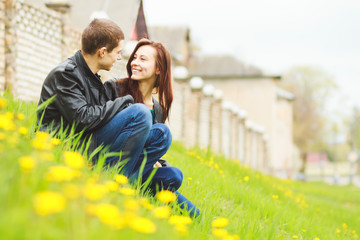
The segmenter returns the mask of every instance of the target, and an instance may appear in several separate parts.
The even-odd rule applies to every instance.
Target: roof
[[[199,56],[193,56],[190,61],[189,66],[189,74],[194,76],[195,75],[210,78],[219,77],[223,78],[238,77],[263,77],[262,69],[252,65],[246,64],[231,55],[201,55]]]

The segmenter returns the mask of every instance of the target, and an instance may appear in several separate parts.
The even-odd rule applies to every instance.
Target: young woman
[[[151,113],[153,124],[144,147],[147,155],[147,160],[142,178],[144,182],[148,178],[154,168],[157,168],[149,187],[153,195],[157,190],[167,189],[173,191],[177,196],[177,200],[181,208],[189,210],[190,214],[197,217],[200,213],[199,209],[177,191],[181,185],[183,177],[182,173],[178,168],[172,167],[165,161],[160,159],[162,156],[155,157],[151,155],[153,150],[146,147],[149,141],[159,141],[161,138],[166,144],[164,154],[171,145],[171,134],[168,128],[164,123],[169,116],[169,113],[173,99],[171,79],[171,58],[169,53],[163,44],[145,39],[143,39],[138,42],[127,63],[127,78],[116,80],[110,80],[115,90],[114,94],[118,97],[129,95],[133,97],[135,103],[142,103],[146,105]],[[153,94],[158,94],[158,102],[153,96]],[[142,161],[138,161],[136,168],[139,168]],[[140,160],[146,156],[141,155]],[[164,143],[158,145],[163,147]],[[157,145],[152,144],[152,148]]]

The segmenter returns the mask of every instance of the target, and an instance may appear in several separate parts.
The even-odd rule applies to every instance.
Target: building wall
[[[4,1],[1,1],[0,4],[0,86],[3,86],[5,85],[5,15],[4,8],[5,10]],[[0,93],[2,93],[4,89],[3,87],[0,88]]]

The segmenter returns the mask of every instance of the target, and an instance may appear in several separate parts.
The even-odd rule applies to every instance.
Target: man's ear
[[[106,51],[106,47],[103,47],[98,50],[99,55],[101,58],[105,56],[104,55]]]

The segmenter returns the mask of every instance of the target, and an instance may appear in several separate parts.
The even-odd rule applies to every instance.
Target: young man
[[[110,70],[116,61],[121,59],[121,52],[125,36],[119,26],[110,20],[102,19],[95,19],[84,30],[82,36],[82,48],[71,57],[67,59],[51,71],[44,81],[39,102],[39,105],[55,95],[55,100],[44,110],[37,113],[38,124],[41,124],[40,131],[55,131],[68,129],[75,125],[75,132],[84,131],[83,141],[91,137],[90,152],[98,146],[103,145],[109,146],[111,152],[122,152],[121,160],[127,159],[128,161],[122,170],[123,174],[134,179],[138,178],[139,168],[144,157],[144,149],[147,153],[147,159],[158,159],[165,154],[171,143],[171,135],[167,128],[162,132],[152,130],[152,117],[148,108],[143,104],[135,104],[132,96],[128,95],[123,97],[115,98],[111,93],[113,92],[110,85],[104,85],[97,73],[101,70]],[[118,163],[120,157],[111,157],[106,160],[106,164],[111,166]]]

